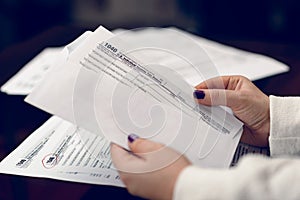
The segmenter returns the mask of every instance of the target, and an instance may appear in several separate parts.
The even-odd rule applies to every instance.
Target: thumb
[[[210,106],[217,105],[227,106],[231,108],[239,102],[239,97],[236,91],[232,90],[216,89],[204,89],[202,90],[195,90],[194,92],[194,96],[198,103],[204,105]]]
[[[156,151],[163,147],[163,145],[159,143],[154,142],[150,140],[139,138],[140,137],[134,134],[130,134],[128,137],[128,145],[132,152],[137,154],[138,153],[146,153]]]

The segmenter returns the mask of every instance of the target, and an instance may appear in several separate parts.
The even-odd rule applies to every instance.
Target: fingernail
[[[196,99],[204,99],[205,95],[204,91],[200,90],[195,90],[193,94]]]
[[[128,141],[131,143],[135,141],[135,140],[139,138],[139,136],[135,134],[131,134],[129,135],[128,136]]]

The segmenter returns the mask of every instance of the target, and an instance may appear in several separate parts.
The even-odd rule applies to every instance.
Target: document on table
[[[68,59],[49,72],[43,81],[25,100],[31,104],[81,127],[108,140],[127,148],[127,136],[131,133],[135,133],[142,137],[162,143],[186,155],[193,163],[206,167],[228,167],[231,162],[234,152],[240,138],[243,124],[233,116],[220,107],[207,107],[198,105],[193,98],[193,87],[189,78],[191,74],[197,74],[197,70],[188,67],[191,63],[197,66],[201,66],[204,71],[198,79],[216,75],[214,69],[208,62],[202,66],[203,58],[199,53],[187,62],[183,62],[181,58],[167,51],[159,51],[161,59],[159,65],[150,65],[154,58],[149,56],[159,56],[156,54],[157,48],[153,50],[143,45],[143,51],[132,51],[132,48],[136,50],[135,43],[121,40],[103,27],[99,27],[77,48],[69,55]],[[192,42],[190,48],[195,48],[199,51],[198,46],[192,47]]]
[[[280,62],[272,58],[258,54],[249,52],[225,45],[192,34],[175,28],[168,28],[174,30],[179,31],[194,39],[207,53],[211,61],[213,62],[219,73],[219,75],[242,75],[248,78],[253,81],[259,79],[280,73],[287,72],[290,68],[285,64]],[[152,37],[154,41],[156,37],[163,37],[167,41],[171,43],[178,41],[176,38],[170,36],[169,32],[165,29],[155,28],[148,28],[146,29],[142,29],[126,33],[126,39],[131,40],[136,40],[141,42]],[[127,30],[120,29],[113,31],[118,34],[123,34],[121,33]],[[186,46],[186,50],[188,51],[188,46]],[[196,85],[199,82],[195,82]]]
[[[88,132],[66,121],[55,116],[52,117],[33,133],[20,145],[0,163],[0,173],[13,174],[26,176],[50,178],[71,181],[86,183],[110,185],[124,187],[117,172],[114,168],[110,156],[109,147],[110,143],[103,137]],[[91,151],[95,152],[96,157],[91,154]],[[86,137],[82,139],[81,134]]]
[[[8,81],[1,87],[1,91],[11,95],[26,95],[30,93],[33,89],[42,79],[43,78],[50,67],[53,66],[53,63],[59,55],[61,55],[62,48],[60,47],[55,47],[57,48],[51,47],[53,48],[46,48],[41,52],[33,59],[28,63],[16,74]]]
[[[22,68],[21,70],[10,79],[1,87],[1,91],[6,93],[10,95],[27,95],[32,92],[35,87],[41,82],[46,75],[48,71],[62,61],[67,59],[69,54],[80,45],[83,40],[91,33],[91,31],[87,31],[71,43],[64,47],[50,47],[46,48],[42,51]]]
[[[276,74],[285,72],[289,70],[288,66],[269,57],[241,50],[215,42],[183,31],[181,32],[194,39],[207,53],[217,69],[220,75],[243,75],[247,77],[252,81]],[[1,91],[9,94],[26,95],[30,93],[33,90],[34,86],[39,84],[46,71],[51,68],[54,64],[53,62],[55,57],[60,58],[64,57],[71,52],[66,51],[62,53],[61,48],[47,48],[39,54],[31,61],[27,64],[13,77],[3,86],[1,87]],[[141,41],[145,40],[145,38],[149,39],[150,34],[154,40],[158,36],[166,41],[174,42],[177,38],[170,38],[167,32],[162,29],[156,28],[150,28],[146,29],[143,29],[127,33],[126,36]],[[91,32],[87,32],[80,40],[76,40],[78,44],[84,41],[84,40]],[[122,34],[125,30],[118,29],[112,32],[118,34]],[[199,83],[199,80],[195,80],[194,84]],[[171,29],[179,31],[178,29],[171,28]]]

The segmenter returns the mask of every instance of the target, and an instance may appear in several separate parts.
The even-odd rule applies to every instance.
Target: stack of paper
[[[238,49],[196,36],[186,32],[180,31],[195,40],[207,53],[217,69],[220,75],[243,75],[253,81],[259,79],[269,76],[289,71],[288,66],[269,57],[258,54],[252,53]],[[22,95],[27,95],[33,90],[34,86],[38,85],[44,76],[44,74],[54,66],[53,62],[57,59],[64,58],[76,48],[77,44],[86,38],[92,32],[86,32],[75,41],[69,45],[62,52],[62,47],[54,48],[47,48],[43,51],[27,64],[13,77],[4,85],[1,87],[1,91],[9,94]],[[150,28],[146,29],[142,29],[134,32],[126,32],[125,36],[135,40],[143,41],[146,35],[152,35],[152,38],[156,38],[157,36],[173,43],[177,39],[167,37],[169,36],[163,33],[165,31],[158,28]],[[119,35],[127,30],[118,29],[113,32]],[[201,81],[197,80],[195,84],[199,83]],[[188,47],[185,51],[189,52]],[[172,28],[173,29],[179,31],[179,30]]]
[[[55,62],[49,62],[48,72],[36,68],[39,60],[50,53],[45,51],[39,55],[4,86],[0,90],[12,94],[28,94],[26,101],[52,114],[61,117],[53,117],[35,132],[0,164],[0,172],[4,173],[53,178],[81,182],[122,186],[116,170],[112,166],[109,151],[109,143],[113,142],[127,148],[127,134],[136,133],[142,137],[157,141],[167,145],[186,155],[195,164],[204,167],[229,167],[242,132],[242,123],[233,116],[220,107],[206,107],[197,105],[194,101],[192,94],[194,85],[209,78],[219,75],[239,74],[247,76],[252,80],[266,76],[287,71],[288,67],[270,58],[242,51],[228,47],[176,30],[148,29],[126,32],[117,31],[117,37],[102,26],[93,32],[87,32],[62,50]],[[28,88],[19,83],[32,82],[33,77],[26,74],[37,73],[44,77],[42,81],[37,81]]]

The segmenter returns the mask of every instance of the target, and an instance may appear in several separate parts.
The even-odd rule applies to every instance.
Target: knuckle
[[[244,76],[240,75],[235,75],[236,78],[243,80],[246,80],[249,79]]]
[[[251,98],[251,96],[249,96],[248,92],[244,91],[239,91],[237,92],[238,100],[241,102],[246,102],[250,100]]]
[[[224,90],[224,92],[220,91],[215,91],[211,93],[211,101],[212,105],[223,104],[226,102],[226,95]]]
[[[217,101],[220,95],[219,96],[219,92],[212,92],[211,95],[211,101],[213,102]]]

